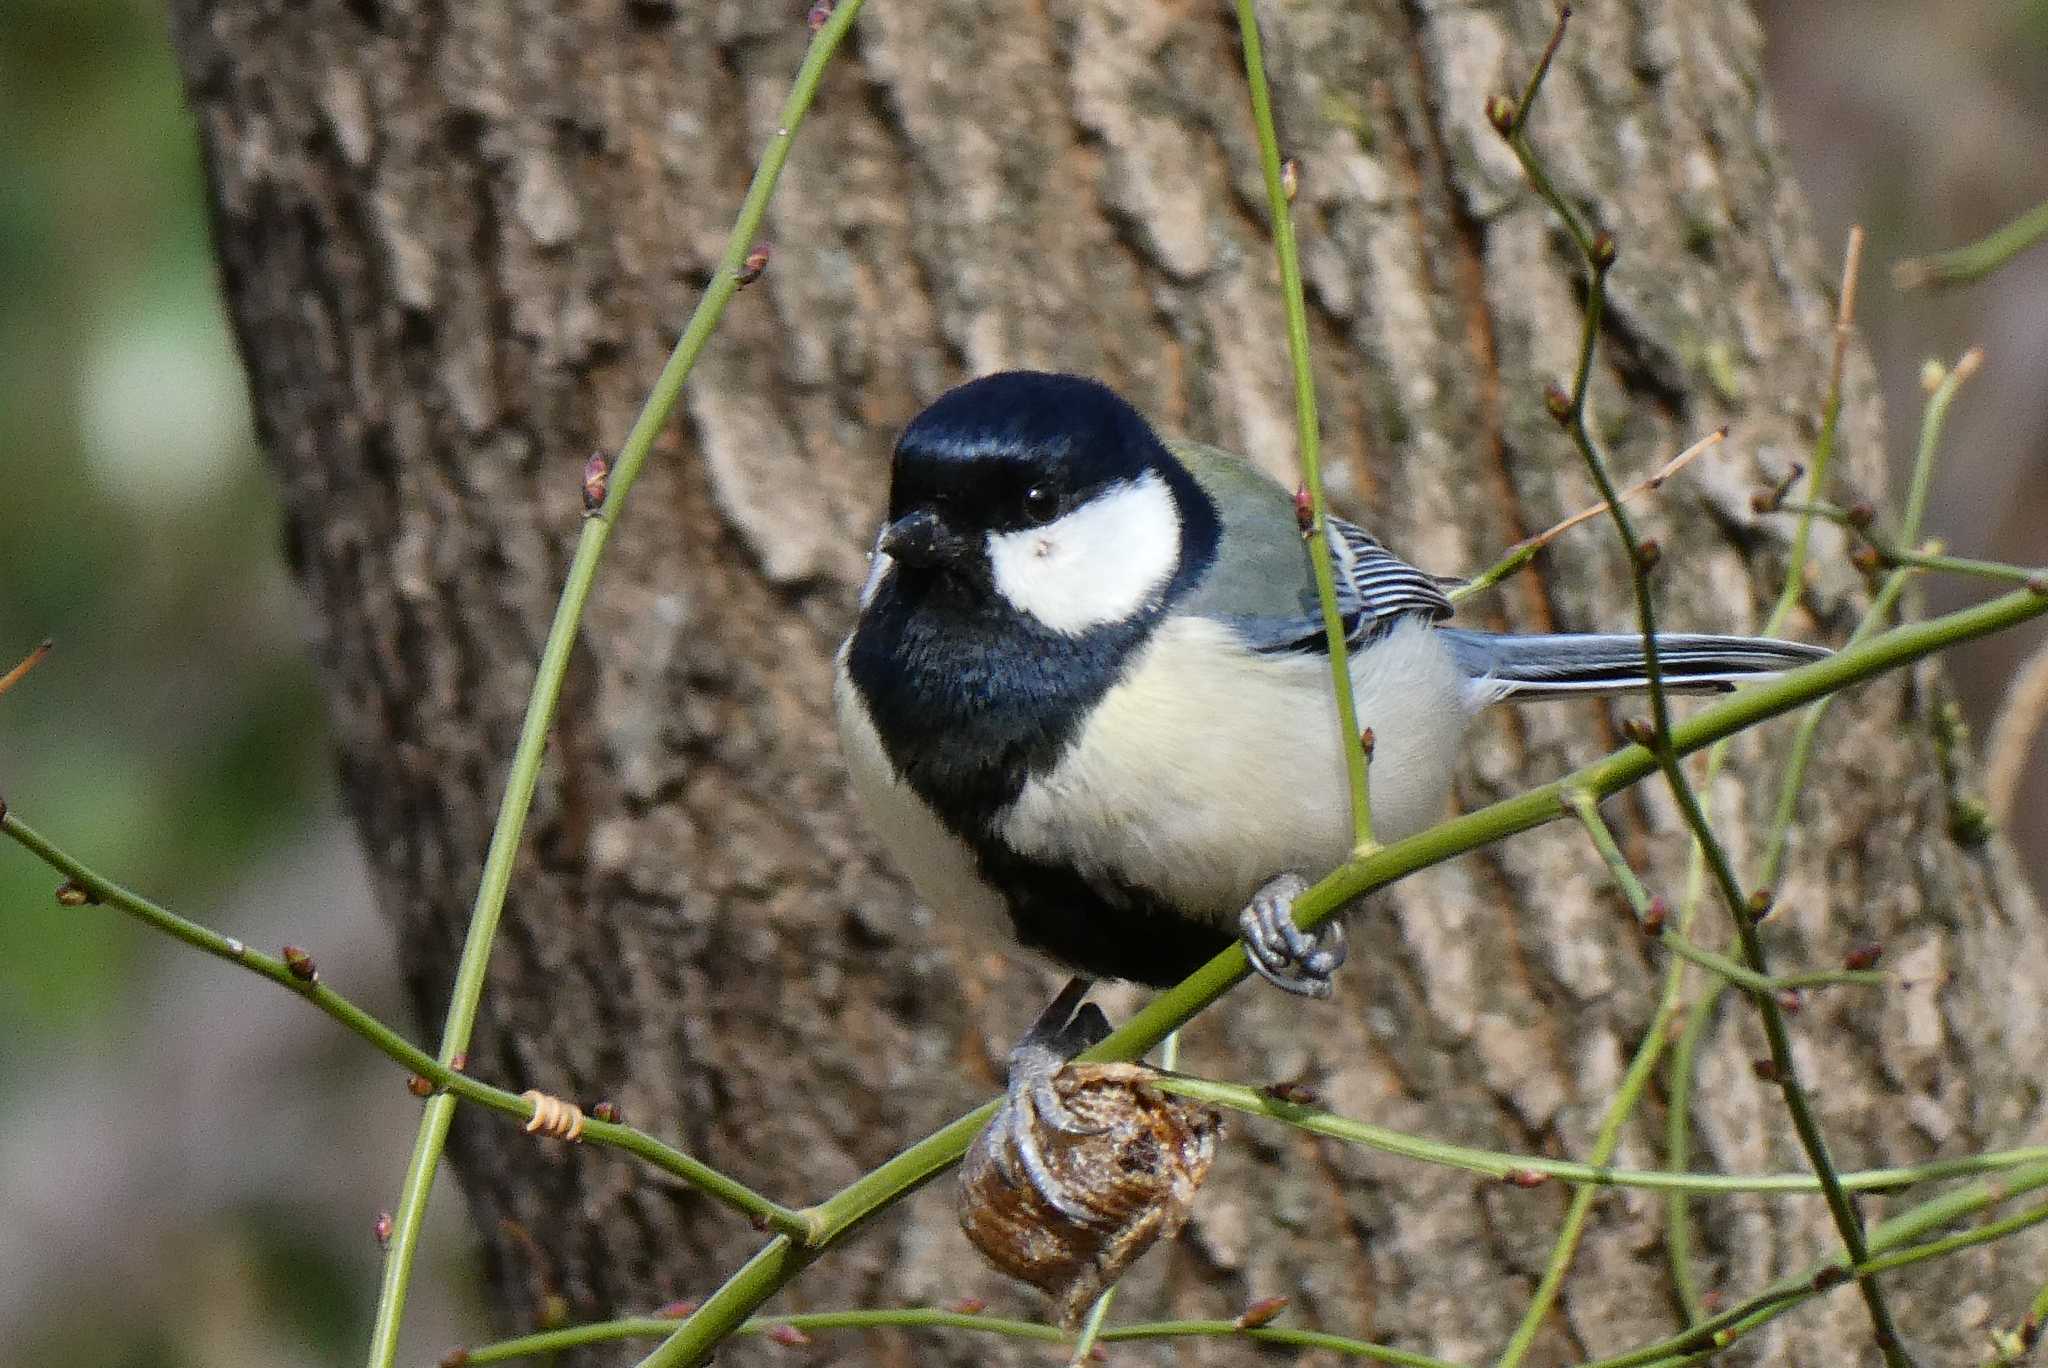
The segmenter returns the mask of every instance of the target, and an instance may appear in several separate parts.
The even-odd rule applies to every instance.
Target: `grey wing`
[[[1355,646],[1371,640],[1405,617],[1419,614],[1433,621],[1449,617],[1454,609],[1438,578],[1420,571],[1393,554],[1361,527],[1332,517],[1327,522],[1338,609],[1345,624],[1347,644]],[[1252,649],[1269,653],[1324,649],[1326,640],[1318,604],[1310,594],[1299,618],[1238,618],[1233,623]]]

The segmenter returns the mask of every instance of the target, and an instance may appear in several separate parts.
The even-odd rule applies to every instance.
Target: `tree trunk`
[[[597,1100],[780,1199],[813,1201],[991,1093],[1004,1051],[1052,986],[912,902],[851,811],[829,719],[830,658],[850,619],[896,428],[950,382],[1005,366],[1097,374],[1169,429],[1290,468],[1293,424],[1282,316],[1233,18],[1218,2],[1055,0],[1040,6],[873,0],[801,134],[770,217],[774,257],[704,356],[599,577],[495,955],[470,1067],[488,1080]],[[229,301],[289,513],[287,555],[305,590],[347,794],[397,931],[423,1028],[438,1029],[507,760],[580,514],[578,474],[590,450],[616,448],[705,279],[806,41],[801,3],[179,0],[173,26],[205,145]],[[1301,0],[1262,7],[1285,144],[1304,161],[1301,223],[1327,452],[1338,502],[1425,568],[1467,573],[1594,496],[1540,394],[1574,362],[1581,295],[1575,253],[1483,118],[1485,96],[1520,86],[1551,26],[1550,7]],[[1747,491],[1807,454],[1825,381],[1834,250],[1814,243],[1760,92],[1759,28],[1733,0],[1604,0],[1575,18],[1533,124],[1566,193],[1620,238],[1593,402],[1619,470],[1638,474],[1722,422],[1734,437],[1645,506],[1669,626],[1754,629],[1783,572],[1786,520],[1752,515]],[[1329,1006],[1247,987],[1191,1028],[1185,1067],[1254,1081],[1307,1078],[1342,1112],[1476,1146],[1582,1156],[1653,1007],[1660,970],[1576,829],[1557,825],[1409,880],[1353,917],[1354,963]],[[1955,846],[1928,729],[1930,675],[1867,686],[1834,710],[1769,935],[1782,965],[1823,966],[1874,938],[1911,986],[1815,994],[1792,1025],[1837,1158],[1850,1168],[2040,1139],[2047,1058],[2039,918],[2001,849]],[[1292,1295],[1291,1319],[1468,1361],[1497,1352],[1534,1287],[1567,1194],[1522,1190],[1236,1120],[1186,1236],[1138,1264],[1115,1314],[1232,1315],[1255,1296]],[[608,1152],[537,1144],[499,1117],[463,1110],[452,1143],[504,1327],[530,1327],[556,1293],[583,1319],[707,1293],[760,1239],[716,1205]],[[1606,1195],[1533,1362],[1614,1353],[1675,1328],[1659,1199]],[[778,1306],[897,1305],[981,1294],[1000,1310],[1040,1308],[967,1254],[941,1181],[805,1275]],[[1761,1038],[1746,1004],[1725,1002],[1703,1054],[1695,1164],[1743,1172],[1804,1167],[1774,1090],[1751,1075]],[[1576,534],[1474,612],[1510,629],[1628,628],[1634,621],[1618,551],[1598,526]],[[1705,1281],[1736,1298],[1835,1242],[1820,1201],[1797,1197],[1696,1202]],[[1607,711],[1577,704],[1494,714],[1474,737],[1458,800],[1474,807],[1601,754],[1618,739]],[[1953,1352],[2019,1311],[2029,1262],[1987,1250],[1888,1280],[1908,1333]],[[1835,1365],[1868,1358],[1868,1321],[1846,1290],[1756,1336],[1756,1361]],[[1037,1363],[1044,1352],[965,1334],[823,1341],[818,1361]],[[1759,832],[1789,725],[1740,742],[1715,801],[1739,858]],[[1648,785],[1612,806],[1653,885],[1677,901],[1686,843],[1667,795]],[[1864,598],[1826,527],[1799,633],[1838,641]],[[1882,486],[1881,425],[1865,358],[1852,349],[1843,419],[1847,479]],[[1661,1095],[1629,1125],[1619,1162],[1660,1163]],[[1119,1362],[1244,1362],[1236,1346],[1118,1349]],[[730,1362],[782,1361],[753,1343]]]

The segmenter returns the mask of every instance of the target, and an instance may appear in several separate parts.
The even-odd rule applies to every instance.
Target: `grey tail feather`
[[[1490,691],[1486,701],[1571,696],[1598,696],[1640,692],[1649,687],[1642,638],[1639,634],[1502,635],[1454,628],[1438,628],[1475,684]],[[1824,648],[1779,640],[1696,634],[1659,633],[1658,640],[1660,673],[1671,692],[1705,693],[1726,691],[1738,683],[1765,678],[1825,658],[1831,653]]]

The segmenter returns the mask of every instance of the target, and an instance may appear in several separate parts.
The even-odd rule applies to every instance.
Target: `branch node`
[[[433,1082],[422,1075],[412,1074],[408,1076],[406,1085],[409,1093],[416,1097],[425,1098],[431,1095],[435,1089]]]
[[[1516,103],[1508,96],[1497,93],[1488,97],[1485,103],[1485,115],[1492,127],[1504,138],[1513,136],[1517,125],[1519,112]]]
[[[1589,255],[1591,263],[1596,272],[1604,274],[1614,265],[1618,256],[1618,245],[1611,231],[1602,228],[1595,233],[1590,244]]]
[[[767,268],[773,251],[767,243],[761,243],[756,245],[747,255],[735,276],[738,288],[744,288],[758,280]]]
[[[1261,1328],[1271,1323],[1290,1305],[1291,1298],[1284,1296],[1270,1296],[1252,1301],[1234,1320],[1235,1327],[1241,1331]]]
[[[98,904],[100,900],[91,890],[74,880],[67,880],[56,888],[54,896],[56,901],[62,906],[72,908]]]
[[[593,452],[587,460],[583,471],[581,489],[583,506],[586,514],[593,514],[601,509],[607,498],[612,462],[607,452],[600,450]]]
[[[1751,1061],[1752,1071],[1757,1078],[1768,1083],[1781,1083],[1783,1076],[1776,1062],[1769,1058],[1756,1058]]]
[[[1858,945],[1850,950],[1844,957],[1843,968],[1852,971],[1864,971],[1872,969],[1881,959],[1883,952],[1883,945],[1872,942]]]
[[[1281,166],[1281,185],[1284,198],[1290,205],[1296,199],[1301,181],[1302,169],[1300,158],[1290,155],[1283,159]]]
[[[310,954],[302,948],[287,944],[282,950],[282,957],[288,971],[293,978],[303,983],[312,984],[318,982],[318,971],[314,961]]]
[[[622,1111],[616,1104],[608,1100],[602,1100],[593,1105],[590,1113],[594,1119],[613,1124],[622,1124]]]
[[[1517,1188],[1530,1189],[1541,1187],[1549,1181],[1548,1175],[1526,1168],[1513,1168],[1502,1174],[1502,1181]]]
[[[1543,399],[1546,412],[1561,425],[1569,422],[1572,414],[1573,406],[1572,397],[1561,384],[1552,381],[1544,388]]]
[[[380,1250],[387,1248],[394,1228],[394,1218],[389,1210],[380,1210],[373,1224],[373,1236]]]

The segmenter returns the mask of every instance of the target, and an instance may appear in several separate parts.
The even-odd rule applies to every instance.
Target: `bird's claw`
[[[1109,1022],[1097,1006],[1079,1001],[1090,985],[1088,980],[1076,979],[1063,990],[1009,1054],[1005,1101],[988,1129],[991,1151],[1005,1180],[1013,1187],[1028,1186],[1071,1220],[1090,1221],[1094,1214],[1069,1202],[1062,1196],[1066,1185],[1051,1171],[1040,1143],[1044,1129],[1073,1137],[1097,1134],[1102,1128],[1082,1121],[1061,1097],[1054,1083],[1069,1059],[1109,1035]],[[1013,1155],[1022,1172],[1008,1162]]]
[[[1308,882],[1294,874],[1282,874],[1263,886],[1239,916],[1240,935],[1252,968],[1269,982],[1288,992],[1307,997],[1328,998],[1333,994],[1332,976],[1345,961],[1349,945],[1342,924],[1334,920],[1306,933],[1294,923],[1293,902],[1309,888]]]

